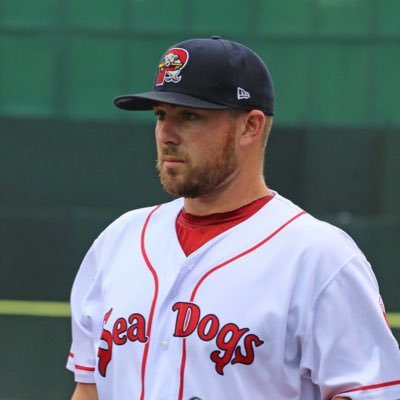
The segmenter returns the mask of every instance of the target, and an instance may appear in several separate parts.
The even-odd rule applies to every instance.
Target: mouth
[[[161,163],[164,167],[169,168],[175,168],[184,164],[185,162],[185,161],[179,158],[171,156],[163,156],[161,159]]]

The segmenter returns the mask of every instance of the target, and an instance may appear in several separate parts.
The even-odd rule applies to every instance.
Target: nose
[[[157,141],[161,144],[173,144],[177,145],[180,141],[180,137],[177,130],[176,124],[173,118],[164,117],[162,120],[158,120],[156,126],[156,137]]]

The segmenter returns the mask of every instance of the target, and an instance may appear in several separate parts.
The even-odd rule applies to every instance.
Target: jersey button
[[[201,400],[201,398],[197,397],[192,397],[188,400]]]
[[[163,350],[167,350],[169,346],[169,342],[168,340],[164,340],[161,342],[161,346]]]

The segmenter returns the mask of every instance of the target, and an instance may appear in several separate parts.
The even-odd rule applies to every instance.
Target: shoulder
[[[288,231],[299,246],[305,249],[332,252],[336,252],[340,249],[353,253],[362,254],[354,240],[343,230],[306,212],[290,201],[279,195],[276,195],[276,209],[289,214],[296,215],[299,213],[303,213],[294,223],[290,224]]]
[[[183,203],[182,199],[178,199],[170,202],[158,205],[140,208],[126,212],[115,220],[103,230],[93,243],[86,255],[85,259],[91,259],[92,263],[96,264],[99,271],[102,269],[101,267],[109,258],[113,254],[123,248],[135,246],[140,246],[141,234],[145,228],[146,222],[151,218],[157,220],[151,225],[157,225],[157,230],[159,226],[158,222],[164,220],[170,220],[176,217],[182,207]]]
[[[281,236],[281,253],[285,250],[285,257],[292,260],[294,265],[296,265],[296,273],[314,280],[315,279],[322,284],[329,281],[347,265],[358,265],[362,264],[365,269],[370,270],[370,265],[362,252],[353,239],[343,230],[327,222],[320,220],[308,213],[304,213],[284,229]],[[276,208],[288,214],[297,215],[304,210],[278,195]]]
[[[329,255],[331,257],[336,257],[340,260],[345,260],[354,256],[364,255],[351,236],[343,230],[327,222],[321,220],[307,213],[297,227],[297,234],[299,238],[299,242],[307,250]]]
[[[154,212],[159,220],[161,218],[166,219],[173,218],[183,206],[183,199],[177,199],[170,202],[152,206],[137,209],[126,212],[115,220],[100,234],[95,243],[111,240],[113,237],[122,235],[129,231],[133,235],[138,232],[141,232],[147,219],[151,217]]]
[[[311,302],[304,308],[310,311],[315,304],[317,300],[332,294],[333,297],[337,295],[346,298],[344,293],[358,290],[368,292],[377,299],[379,294],[376,279],[371,266],[364,254],[352,238],[343,230],[327,222],[321,220],[305,212],[285,229],[281,239],[280,254],[284,254],[286,262],[285,268],[292,266],[293,280],[293,300],[295,304],[303,304],[307,299]],[[296,210],[296,206],[282,198],[280,207]],[[310,294],[305,298],[304,293]]]

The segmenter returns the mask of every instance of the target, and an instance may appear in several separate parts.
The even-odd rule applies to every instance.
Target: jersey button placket
[[[180,270],[177,276],[175,281],[171,287],[171,288],[167,296],[168,299],[173,300],[176,296],[179,288],[183,279],[195,268],[195,263],[193,262],[194,261],[190,262],[185,261],[182,265]]]
[[[161,342],[161,346],[162,350],[166,351],[167,349],[168,351],[169,345],[169,341],[170,340],[166,339]]]

